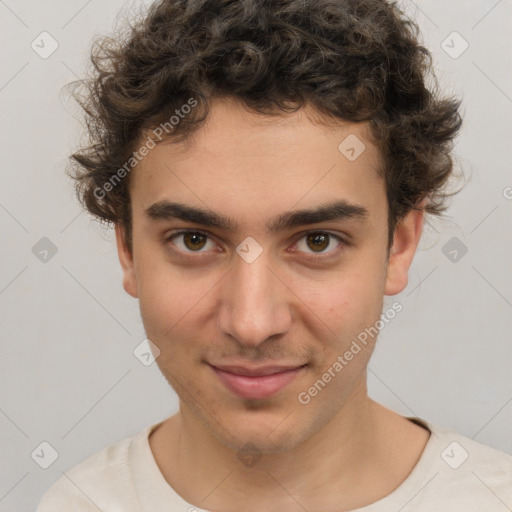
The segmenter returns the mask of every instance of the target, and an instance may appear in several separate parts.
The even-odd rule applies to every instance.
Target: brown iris
[[[307,235],[307,242],[309,247],[316,252],[320,252],[326,248],[329,244],[329,236],[325,234],[321,233],[311,233]],[[310,245],[310,243],[313,244],[314,245]]]
[[[203,248],[206,242],[207,237],[199,233],[185,233],[183,236],[184,243],[187,248],[191,250],[197,250]]]

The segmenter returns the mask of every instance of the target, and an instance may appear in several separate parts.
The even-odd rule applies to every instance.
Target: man
[[[498,511],[512,506],[512,457],[421,419],[403,417],[369,399],[366,384],[367,366],[383,321],[400,308],[394,305],[383,314],[383,297],[396,295],[405,289],[426,214],[440,214],[445,207],[446,186],[452,171],[451,146],[461,124],[457,99],[441,98],[425,87],[429,53],[417,42],[413,25],[397,7],[381,0],[165,1],[154,4],[145,18],[116,47],[108,39],[93,56],[96,72],[82,101],[88,116],[92,144],[73,155],[80,168],[74,173],[80,198],[89,212],[115,225],[124,289],[139,301],[145,329],[158,366],[179,396],[179,413],[99,452],[68,471],[44,496],[37,511],[276,511]]]

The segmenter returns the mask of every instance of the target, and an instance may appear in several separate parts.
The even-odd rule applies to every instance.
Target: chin
[[[253,451],[265,454],[280,453],[290,450],[304,440],[297,428],[297,423],[287,421],[287,413],[280,412],[279,414],[260,411],[254,409],[238,414],[224,414],[223,428],[219,428],[219,425],[210,425],[210,430],[226,447],[235,452]],[[290,418],[294,415],[290,414]]]
[[[285,452],[290,450],[297,446],[301,442],[287,432],[279,433],[270,437],[262,431],[250,431],[245,430],[241,431],[232,431],[232,437],[228,437],[223,434],[218,436],[220,441],[230,450],[237,453],[244,453],[246,452],[264,454],[276,454]]]

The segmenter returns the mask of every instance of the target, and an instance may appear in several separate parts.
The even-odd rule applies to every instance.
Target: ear
[[[390,296],[398,294],[405,289],[408,283],[408,272],[418,245],[422,232],[424,216],[424,207],[426,203],[426,198],[418,206],[419,210],[410,210],[398,223],[395,229],[393,241],[388,260],[386,282],[384,294]]]
[[[125,231],[123,227],[118,223],[115,228],[118,254],[119,259],[123,272],[123,287],[126,292],[134,298],[138,297],[137,279],[136,278],[132,253],[126,244]]]

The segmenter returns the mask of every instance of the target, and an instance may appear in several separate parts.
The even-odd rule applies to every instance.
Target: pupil
[[[328,237],[324,234],[320,234],[316,233],[318,234],[312,234],[308,235],[308,242],[312,242],[313,243],[313,247],[311,247],[315,252],[319,252],[324,249],[328,246]]]
[[[203,235],[196,233],[187,233],[184,237],[185,245],[190,249],[200,249],[204,246],[205,240]]]

